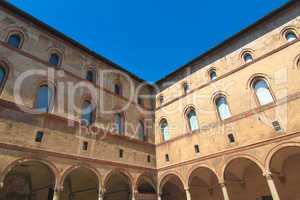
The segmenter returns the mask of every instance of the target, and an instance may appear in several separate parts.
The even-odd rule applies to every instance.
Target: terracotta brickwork
[[[0,5],[0,70],[0,76],[0,200],[30,199],[35,200],[49,199],[76,200],[90,199],[105,200],[178,200],[220,200],[236,200],[240,199],[251,200],[298,200],[300,196],[298,189],[300,164],[300,118],[298,106],[300,102],[300,49],[299,36],[300,32],[299,1],[292,1],[263,19],[159,81],[155,85],[151,85],[114,63],[90,50],[4,1]],[[36,108],[40,100],[38,90],[45,85],[52,91],[51,101],[46,112],[36,112]],[[88,101],[92,108],[88,124],[83,123],[84,114],[82,105]],[[17,47],[13,46],[10,40],[12,35],[17,35],[20,40]],[[58,55],[55,67],[50,61],[53,54]],[[258,82],[265,87],[256,88]],[[218,104],[220,98],[226,99]]]

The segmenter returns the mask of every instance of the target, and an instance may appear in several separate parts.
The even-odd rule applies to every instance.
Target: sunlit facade
[[[0,178],[0,200],[241,200],[300,200],[300,118],[298,106],[300,102],[300,45],[299,41],[300,25],[300,2],[295,0],[290,2],[244,30],[155,83],[150,84],[111,61],[99,55],[8,3],[4,1],[0,2]]]

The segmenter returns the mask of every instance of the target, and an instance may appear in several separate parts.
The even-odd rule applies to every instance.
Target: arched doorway
[[[184,186],[180,178],[175,175],[171,174],[172,175],[168,175],[162,180],[160,189],[161,195],[162,200],[186,200],[186,195],[185,191]]]
[[[63,185],[62,200],[98,200],[99,181],[98,177],[96,173],[90,169],[85,167],[78,167],[80,168],[76,168],[69,173],[68,174],[64,179]]]
[[[131,182],[129,177],[123,173],[116,171],[115,171],[110,174],[105,182],[105,187],[104,200],[117,200],[115,199],[122,200],[130,200],[132,196],[132,191]]]
[[[136,200],[157,200],[156,186],[155,185],[154,179],[151,175],[147,175],[145,174],[140,176],[137,182],[137,191]]]
[[[41,162],[37,161],[26,161],[16,164],[18,165],[13,166],[11,170],[6,174],[4,181],[3,189],[0,195],[0,200],[48,200],[53,198],[55,183],[55,176],[52,170],[45,164]]]
[[[216,175],[211,169],[204,167],[199,167],[192,172],[189,178],[189,191],[191,195],[191,199],[194,200],[219,200],[223,198],[222,193],[222,192],[218,179]]]
[[[247,158],[236,158],[229,163],[226,167],[224,172],[224,176],[225,182],[229,196],[229,200],[241,200],[239,199],[248,200],[272,200],[272,199],[266,179],[263,175],[262,169],[258,164],[251,160]]]
[[[292,146],[288,146],[290,147],[285,147],[277,151],[272,157],[269,166],[270,166],[270,170],[278,192],[281,199],[288,200],[296,200],[300,199],[300,193],[299,189],[300,181],[300,147]]]

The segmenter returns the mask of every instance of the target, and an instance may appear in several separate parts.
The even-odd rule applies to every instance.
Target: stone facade
[[[165,200],[220,200],[236,200],[240,199],[251,200],[298,200],[300,196],[298,188],[300,179],[300,117],[297,106],[300,101],[299,75],[300,49],[299,36],[300,32],[299,1],[292,1],[263,19],[159,81],[155,85],[151,85],[112,62],[106,59],[2,0],[0,6],[0,65],[3,72],[1,76],[0,123],[0,200],[41,200],[45,199],[80,200],[86,199],[111,200],[139,199],[144,200],[160,199]],[[53,92],[52,100],[46,112],[35,112],[39,101],[39,89],[45,85]],[[90,115],[91,124],[84,124],[82,106],[87,100],[94,108]],[[15,34],[20,38],[17,48],[12,46]],[[50,62],[54,53],[59,59],[55,66]]]

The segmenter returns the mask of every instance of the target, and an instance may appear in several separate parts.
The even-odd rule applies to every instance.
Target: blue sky
[[[16,0],[11,0],[10,2],[46,23],[62,32],[86,46],[120,65],[142,78],[151,82],[156,81],[227,38],[256,21],[271,11],[286,3],[289,0],[254,0],[248,1],[230,0],[127,0]]]

